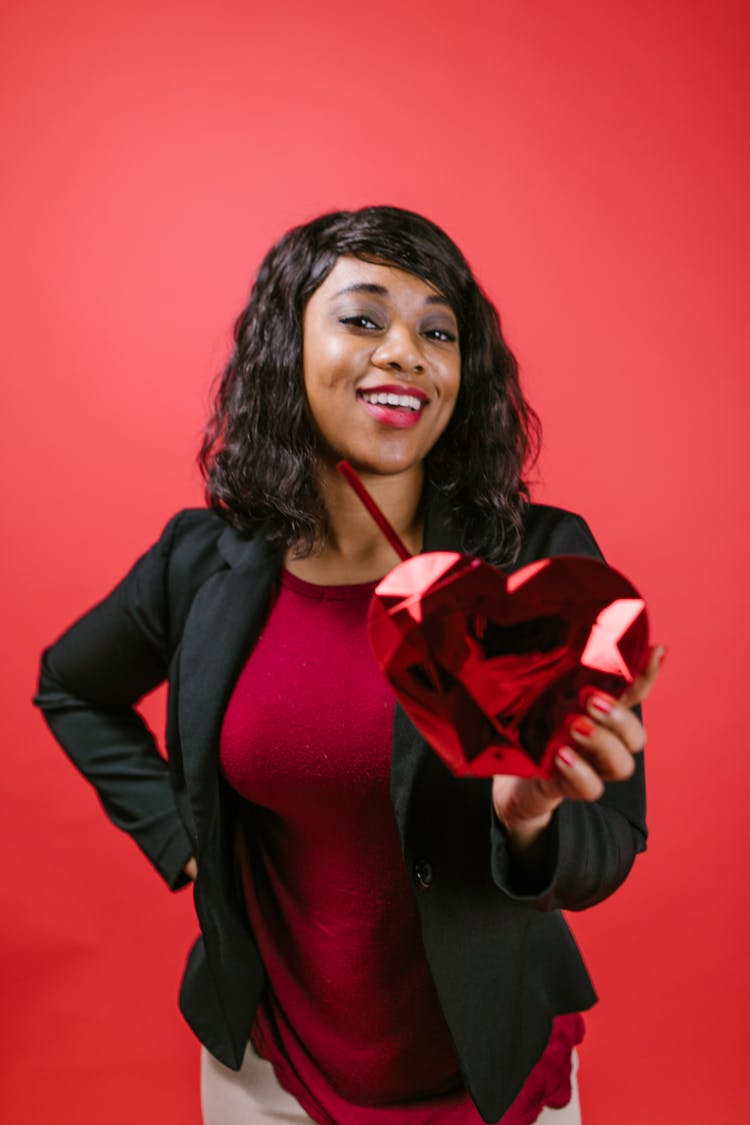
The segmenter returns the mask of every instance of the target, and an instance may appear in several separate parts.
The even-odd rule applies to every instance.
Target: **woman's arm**
[[[665,650],[653,649],[647,670],[606,713],[596,709],[593,699],[584,699],[565,755],[556,762],[556,773],[551,781],[496,776],[493,785],[492,868],[495,882],[511,897],[542,909],[583,909],[608,896],[623,882],[637,855],[646,847],[645,786],[642,749],[645,741],[639,706],[656,679]],[[531,511],[519,567],[537,559],[569,554],[603,558],[586,522],[573,514],[538,506]]]
[[[33,702],[41,709],[52,733],[76,766],[94,786],[106,812],[113,823],[131,835],[171,888],[188,883],[184,868],[193,850],[177,810],[167,763],[157,749],[153,735],[135,708],[136,701],[166,679],[170,657],[167,575],[169,559],[180,520],[179,514],[168,524],[158,542],[144,554],[112,593],[85,615],[43,654],[38,690]]]

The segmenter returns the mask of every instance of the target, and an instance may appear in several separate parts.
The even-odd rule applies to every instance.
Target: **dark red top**
[[[273,611],[237,683],[226,712],[221,737],[221,764],[228,781],[247,801],[253,830],[238,845],[249,916],[268,975],[269,988],[252,1033],[257,1051],[273,1063],[281,1084],[296,1096],[310,1117],[326,1125],[427,1125],[437,1118],[448,1125],[480,1125],[481,1119],[462,1085],[453,1046],[424,956],[415,901],[404,864],[389,795],[390,749],[395,695],[370,655],[365,633],[366,610],[375,584],[321,588],[284,573]],[[570,1096],[570,1049],[582,1036],[582,1019],[578,1016],[558,1017],[548,1049],[502,1123],[528,1125],[545,1104],[564,1105]]]

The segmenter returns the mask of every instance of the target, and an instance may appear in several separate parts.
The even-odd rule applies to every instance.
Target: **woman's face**
[[[332,463],[346,457],[357,469],[382,474],[400,473],[421,463],[448,425],[459,393],[461,362],[456,318],[446,299],[428,282],[394,267],[343,256],[309,300],[304,314],[303,341],[304,384],[311,414],[322,441],[323,459]]]

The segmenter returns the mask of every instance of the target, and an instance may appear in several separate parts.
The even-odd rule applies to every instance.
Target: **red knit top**
[[[265,628],[237,682],[224,719],[220,748],[222,770],[230,784],[247,800],[245,823],[253,827],[237,841],[248,913],[270,982],[252,1032],[256,1050],[272,1062],[280,1082],[320,1125],[425,1125],[438,1119],[448,1125],[482,1125],[480,1117],[463,1086],[452,1043],[423,953],[415,900],[403,860],[389,796],[390,749],[395,695],[370,655],[365,633],[367,606],[376,583],[337,587],[311,585],[284,571],[278,596]],[[545,1104],[560,1106],[570,1099],[570,1047],[582,1037],[581,1016],[558,1017],[549,1046],[502,1125],[530,1125]]]

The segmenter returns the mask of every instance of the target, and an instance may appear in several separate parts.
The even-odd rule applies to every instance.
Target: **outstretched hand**
[[[645,739],[644,726],[630,708],[646,699],[654,684],[666,654],[664,646],[653,646],[645,669],[626,689],[618,699],[596,689],[585,689],[581,694],[582,711],[570,719],[568,729],[570,745],[559,749],[554,761],[555,771],[552,779],[530,778],[496,775],[493,779],[492,795],[496,814],[507,830],[513,846],[522,851],[533,846],[549,823],[555,810],[565,799],[595,801],[602,795],[605,781],[627,779],[635,770],[635,756],[643,750]]]

